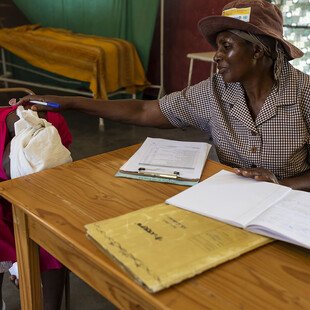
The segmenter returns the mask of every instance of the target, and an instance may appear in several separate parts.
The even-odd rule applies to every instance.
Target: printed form
[[[199,179],[201,175],[204,165],[211,147],[209,144],[201,142],[190,142],[153,138],[147,138],[146,140],[135,154],[121,167],[120,171],[125,172],[139,173],[147,175],[161,176],[186,179]]]

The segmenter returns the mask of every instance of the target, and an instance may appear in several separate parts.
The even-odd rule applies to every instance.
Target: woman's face
[[[228,31],[225,31],[218,34],[216,42],[217,44],[217,50],[215,55],[214,60],[217,64],[218,71],[222,76],[225,82],[244,82],[251,76],[255,73],[254,67],[256,62],[254,58],[254,48],[253,44]]]

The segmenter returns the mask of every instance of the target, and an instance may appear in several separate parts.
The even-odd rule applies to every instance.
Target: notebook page
[[[217,219],[236,226],[245,228],[246,224],[263,212],[289,192],[290,188],[267,182],[260,182],[234,174],[234,173],[223,170],[213,176],[194,186],[166,200],[166,203],[194,212]]]
[[[248,224],[247,229],[254,232],[269,236],[273,238],[289,242],[303,246],[310,249],[310,193],[292,190],[285,198],[278,202]]]

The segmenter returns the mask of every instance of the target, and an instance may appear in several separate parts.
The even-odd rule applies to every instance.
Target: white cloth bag
[[[26,110],[21,106],[19,106],[16,111],[17,115],[21,118],[14,124],[15,130],[15,137],[11,140],[10,159],[10,168],[11,178],[15,178],[57,166],[65,163],[72,162],[71,154],[69,150],[62,145],[60,136],[56,128],[52,124],[41,118],[39,118],[37,112],[30,110]]]

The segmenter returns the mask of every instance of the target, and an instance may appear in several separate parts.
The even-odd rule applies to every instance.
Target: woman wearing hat
[[[225,5],[221,16],[209,16],[199,22],[199,27],[203,35],[217,50],[214,59],[218,67],[218,73],[198,84],[166,96],[159,100],[148,101],[138,100],[120,100],[106,101],[77,97],[35,96],[24,97],[18,104],[22,104],[32,99],[60,102],[62,109],[76,109],[108,119],[144,126],[152,126],[164,128],[193,126],[211,134],[219,159],[223,163],[236,168],[236,173],[244,176],[266,181],[278,183],[297,189],[310,191],[310,81],[309,76],[292,67],[288,61],[303,56],[302,52],[283,38],[282,14],[277,7],[264,0],[238,0]],[[36,105],[33,109],[41,110],[47,108]]]

